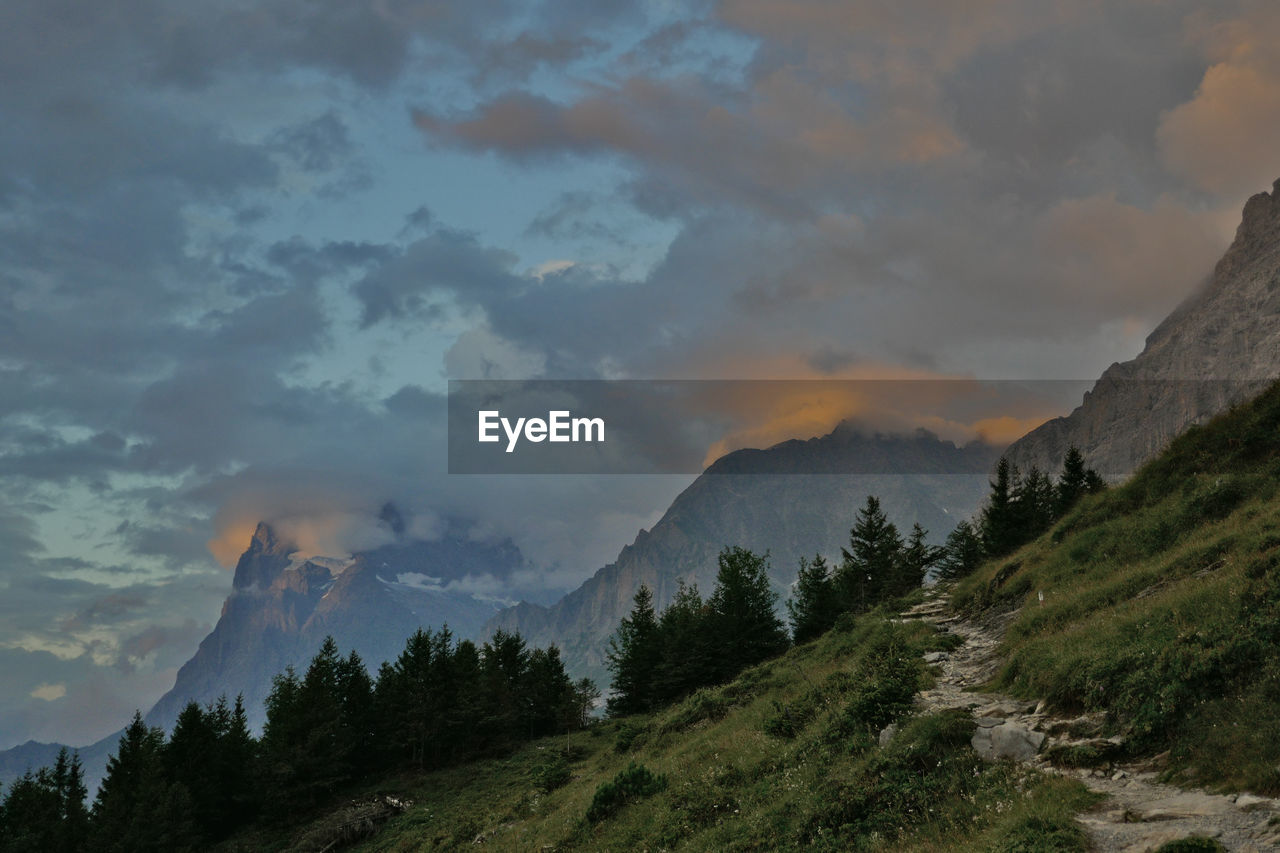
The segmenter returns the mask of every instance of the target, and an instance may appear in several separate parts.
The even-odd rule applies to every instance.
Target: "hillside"
[[[1132,754],[1157,754],[1167,750],[1170,777],[1185,782],[1280,795],[1280,526],[1280,387],[1277,383],[1260,396],[1177,438],[1165,453],[1141,468],[1127,484],[1084,502],[1049,533],[1008,559],[991,564],[958,586],[955,603],[971,612],[1022,606],[1004,641],[1005,662],[994,683],[1019,695],[1042,697],[1062,711],[1104,712],[1110,731],[1125,736]]]
[[[983,763],[969,745],[976,726],[967,711],[940,711],[909,719],[883,749],[878,745],[880,729],[909,709],[913,690],[933,683],[921,655],[953,647],[954,640],[922,622],[895,624],[878,612],[748,671],[729,684],[700,691],[666,711],[597,724],[585,732],[535,742],[511,756],[415,777],[386,778],[350,802],[369,803],[388,796],[409,806],[354,850],[444,850],[480,845],[499,850],[788,849],[853,849],[890,844],[892,849],[1021,850],[1029,840],[1059,839],[1064,850],[1082,850],[1085,836],[1073,823],[1073,810],[1088,807],[1093,799],[1080,783],[1007,763]],[[355,806],[343,805],[296,831],[243,836],[224,848],[321,850],[339,836]],[[622,788],[621,799],[610,806],[609,792]]]
[[[715,577],[717,554],[728,544],[771,555],[773,586],[785,602],[800,557],[819,553],[837,559],[858,509],[870,493],[879,496],[887,512],[904,531],[919,521],[930,533],[931,542],[940,543],[957,521],[974,513],[987,488],[986,472],[999,451],[980,442],[960,447],[924,431],[905,436],[881,435],[844,423],[828,435],[813,439],[788,441],[763,450],[739,450],[720,459],[681,493],[651,530],[643,531],[610,563],[551,607],[525,603],[501,611],[486,623],[484,636],[496,629],[519,632],[535,645],[558,644],[572,673],[607,681],[602,651],[641,584],[649,585],[660,608],[670,601],[682,580],[709,592]]]
[[[946,595],[909,611],[909,622],[882,611],[844,622],[826,635],[659,713],[600,723],[587,732],[533,743],[510,757],[431,774],[384,779],[367,790],[413,801],[363,842],[365,850],[447,849],[479,842],[500,849],[768,849],[1023,850],[1148,849],[1194,834],[1220,838],[1177,849],[1273,849],[1280,780],[1280,422],[1280,386],[1181,437],[1125,485],[1086,500],[1043,536],[1011,557],[989,563]],[[239,844],[319,849],[334,828],[332,815],[286,835],[260,834]],[[985,763],[974,748],[990,751],[1000,730],[1022,761]],[[618,791],[631,791],[612,812],[599,804]],[[904,713],[895,732],[882,727]]]
[[[1088,463],[1111,481],[1123,479],[1191,424],[1202,423],[1231,404],[1246,400],[1280,377],[1280,179],[1270,193],[1258,193],[1247,201],[1233,243],[1216,265],[1209,280],[1170,315],[1148,336],[1144,349],[1135,359],[1109,367],[1085,396],[1082,405],[1068,415],[1050,420],[1014,443],[1006,452],[1011,462],[1026,470],[1034,465],[1050,471],[1072,444],[1082,450]]]

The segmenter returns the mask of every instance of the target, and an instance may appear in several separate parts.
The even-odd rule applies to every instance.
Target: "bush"
[[[533,770],[532,779],[535,786],[544,793],[549,793],[567,784],[572,779],[568,760],[563,754],[557,754]]]
[[[644,766],[633,761],[610,781],[601,784],[595,792],[591,803],[586,813],[586,820],[591,823],[596,823],[611,816],[629,803],[646,798],[662,791],[667,787],[667,778],[662,775],[655,775]]]
[[[660,734],[675,731],[683,731],[704,720],[717,721],[723,718],[729,711],[731,704],[719,689],[702,688],[698,690],[682,702],[670,717],[662,723],[659,729]]]
[[[619,723],[614,746],[616,752],[625,753],[644,739],[645,728],[628,722]]]

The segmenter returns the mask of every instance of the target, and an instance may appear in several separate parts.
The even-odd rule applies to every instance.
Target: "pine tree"
[[[374,705],[373,682],[362,660],[353,649],[345,659],[340,659],[337,666],[335,685],[339,701],[338,737],[342,745],[342,757],[352,777],[359,777],[373,768],[375,756],[374,751],[376,732],[376,711]]]
[[[60,802],[60,824],[55,849],[60,853],[76,853],[86,848],[89,831],[89,814],[86,802],[88,792],[84,780],[83,768],[77,752],[73,752],[68,761],[65,748],[60,750],[54,776],[58,779],[58,791]],[[65,767],[64,771],[57,770],[58,766]]]
[[[937,577],[939,581],[952,581],[967,576],[977,569],[984,558],[984,550],[982,540],[970,522],[963,520],[949,534],[945,543]]]
[[[656,707],[670,703],[715,680],[716,672],[710,627],[709,610],[696,585],[687,585],[680,579],[675,596],[658,620],[658,660],[653,674],[650,695],[651,704]]]
[[[59,819],[62,805],[53,773],[46,767],[34,773],[29,770],[12,782],[0,806],[0,827],[4,828],[0,839],[4,844],[3,850],[24,851],[40,851],[53,849],[58,841]]]
[[[794,642],[799,644],[818,637],[833,626],[840,610],[834,579],[825,558],[817,553],[811,561],[803,557],[800,559],[793,597],[786,604],[791,623]]]
[[[1070,510],[1087,492],[1087,472],[1083,455],[1077,447],[1072,445],[1064,456],[1063,467],[1056,486],[1056,514],[1060,517]]]
[[[529,651],[524,640],[519,634],[499,630],[482,646],[480,655],[484,711],[476,727],[485,748],[502,748],[523,736],[521,728],[522,716],[520,689],[529,660]]]
[[[219,801],[218,779],[215,769],[218,764],[219,733],[215,727],[220,721],[215,713],[206,713],[196,702],[189,702],[179,714],[171,736],[163,751],[164,767],[169,780],[184,785],[191,800],[193,809],[192,819],[207,839],[219,835],[224,814]]]
[[[1034,465],[1017,485],[1014,497],[1016,535],[1014,540],[1016,548],[1036,538],[1050,527],[1056,517],[1057,491],[1050,478]]]
[[[608,643],[607,664],[613,677],[611,684],[612,693],[607,702],[608,712],[614,717],[646,711],[651,707],[653,695],[653,678],[661,653],[652,593],[646,585],[641,585],[635,594],[631,614],[621,621],[617,630]]]
[[[217,757],[212,771],[216,779],[218,820],[221,830],[216,835],[226,833],[254,818],[257,812],[260,798],[256,785],[257,771],[257,744],[250,731],[242,694],[236,697],[226,721],[218,726],[219,740]],[[225,708],[225,699],[219,699],[219,707]]]
[[[925,541],[928,533],[919,523],[915,523],[901,554],[899,570],[889,594],[896,596],[904,595],[920,587],[923,583],[929,569],[941,559],[944,553],[942,548],[930,545]]]
[[[566,673],[557,647],[551,646],[544,649],[536,649],[529,655],[528,664],[522,677],[520,688],[522,704],[522,731],[530,739],[562,732],[575,715],[577,708],[573,684]]]
[[[595,682],[588,678],[583,678],[574,683],[574,701],[577,714],[577,728],[584,729],[590,725],[592,713],[598,701],[601,697],[601,692]]]
[[[843,560],[837,575],[837,585],[843,609],[857,611],[869,609],[889,595],[895,587],[895,576],[899,569],[903,544],[895,524],[889,522],[877,497],[868,496],[864,507],[860,510],[850,534],[850,547],[842,549]]]
[[[139,712],[134,717],[122,736],[116,753],[109,758],[106,773],[95,800],[91,816],[90,849],[107,853],[156,853],[191,850],[199,846],[198,830],[191,818],[193,805],[186,787],[167,778],[164,763],[164,736],[160,729],[146,726]]]
[[[1014,503],[1014,496],[1018,488],[1020,479],[1017,470],[1013,468],[1006,458],[1002,457],[997,464],[995,481],[990,483],[991,491],[980,517],[979,530],[985,552],[991,557],[998,557],[1009,553],[1018,547],[1020,534],[1017,508]]]
[[[728,680],[743,669],[780,653],[789,646],[789,638],[782,622],[775,612],[777,596],[770,587],[767,555],[762,556],[740,547],[727,547],[720,553],[716,587],[707,602],[709,623],[716,679],[720,681]]]

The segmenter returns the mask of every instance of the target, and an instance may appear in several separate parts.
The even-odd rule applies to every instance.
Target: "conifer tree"
[[[1013,503],[1016,533],[1014,540],[1016,548],[1036,538],[1051,526],[1056,517],[1057,501],[1057,491],[1052,481],[1038,468],[1033,466],[1016,486]]]
[[[859,611],[869,609],[889,595],[896,588],[895,576],[901,567],[902,540],[895,525],[888,520],[876,496],[868,496],[856,519],[850,534],[850,546],[842,549],[843,560],[837,576],[837,585],[844,610]]]
[[[67,751],[64,747],[59,753],[55,768],[55,783],[60,803],[60,822],[55,848],[60,853],[76,853],[86,848],[89,831],[89,815],[86,801],[88,793],[78,752],[73,752],[67,759]]]
[[[840,611],[840,606],[831,570],[825,558],[817,553],[811,561],[804,557],[800,559],[793,597],[786,604],[791,623],[794,642],[798,644],[816,638],[833,626]]]
[[[770,587],[767,555],[761,556],[736,545],[725,549],[719,554],[716,587],[707,602],[710,634],[714,656],[716,681],[722,681],[731,678],[743,669],[782,652],[789,644],[789,637],[775,610],[777,595]]]
[[[912,531],[901,553],[900,568],[898,580],[893,591],[893,595],[903,595],[921,587],[928,572],[944,556],[944,549],[927,543],[928,532],[918,522],[913,524]]]
[[[978,568],[984,558],[984,551],[982,539],[969,521],[963,519],[949,534],[945,543],[937,577],[941,581],[950,581],[957,580],[968,575]]]
[[[1072,445],[1064,456],[1063,465],[1056,487],[1056,514],[1061,517],[1072,508],[1087,492],[1087,471],[1083,455],[1077,447]]]
[[[707,604],[703,601],[696,585],[687,585],[680,579],[674,599],[663,611],[658,621],[658,660],[652,678],[651,705],[658,706],[672,702],[715,680],[716,672]]]
[[[117,751],[108,760],[107,771],[96,797],[91,815],[90,850],[108,853],[161,853],[196,849],[199,841],[198,829],[192,819],[193,804],[185,785],[167,780],[164,764],[164,736],[160,729],[146,726],[139,712],[134,717],[122,736]]]
[[[991,491],[980,517],[979,530],[985,552],[992,557],[998,557],[1010,553],[1020,544],[1018,512],[1014,499],[1020,480],[1017,470],[1011,466],[1007,458],[1002,457],[997,464],[995,480],[990,483]]]
[[[661,657],[661,653],[652,593],[643,583],[634,595],[632,613],[621,621],[617,630],[608,643],[607,664],[613,677],[611,684],[612,693],[607,702],[609,714],[618,716],[641,712],[651,708],[653,689],[653,676]]]

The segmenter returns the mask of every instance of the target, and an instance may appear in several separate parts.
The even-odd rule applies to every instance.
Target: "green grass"
[[[1106,711],[1109,731],[1126,735],[1131,755],[1170,751],[1171,778],[1221,788],[1280,795],[1280,530],[1280,389],[1278,385],[1256,400],[1188,432],[1123,486],[1086,500],[1045,535],[1010,558],[990,564],[957,585],[952,600],[969,611],[1024,606],[1005,640],[1006,663],[994,686],[1022,696],[1044,698],[1060,712]]]
[[[969,746],[974,724],[966,712],[913,716],[910,696],[932,679],[920,659],[923,652],[951,647],[954,641],[921,623],[891,624],[883,611],[868,616],[746,672],[729,684],[700,691],[669,709],[649,715],[602,722],[568,740],[562,737],[531,743],[509,757],[426,774],[383,780],[377,788],[410,798],[415,804],[355,849],[373,851],[448,850],[480,841],[501,850],[726,850],[793,849],[842,850],[1087,850],[1071,816],[1094,801],[1081,784],[1007,764],[984,765]],[[877,745],[879,730],[893,720],[901,729],[884,749]],[[774,732],[781,707],[791,710],[789,731]],[[284,847],[287,837],[253,839],[264,849]]]

